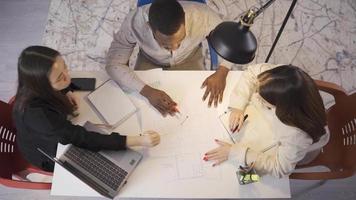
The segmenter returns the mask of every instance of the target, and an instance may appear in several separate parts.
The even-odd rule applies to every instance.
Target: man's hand
[[[147,85],[146,84],[142,90],[141,90],[140,94],[141,94],[146,97],[151,104],[152,105],[164,116],[165,116],[168,114],[172,115],[172,116],[177,112],[176,107],[177,103],[174,102],[165,92],[151,87]]]
[[[206,89],[203,98],[203,102],[207,98],[210,93],[210,95],[208,105],[210,108],[213,102],[215,107],[217,107],[219,101],[220,104],[221,103],[223,99],[223,93],[225,88],[226,82],[226,77],[229,71],[230,70],[222,66],[220,66],[218,70],[213,74],[207,78],[206,78],[201,87],[202,88],[206,87]]]

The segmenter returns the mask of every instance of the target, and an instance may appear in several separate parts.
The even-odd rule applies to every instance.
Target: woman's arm
[[[31,108],[27,109],[24,114],[24,121],[27,126],[38,134],[45,138],[50,140],[54,140],[62,144],[73,144],[79,147],[85,148],[90,150],[97,151],[102,149],[113,150],[119,150],[126,149],[126,136],[122,136],[117,133],[113,133],[109,135],[103,135],[99,133],[88,131],[81,126],[77,125],[73,125],[70,121],[66,119],[64,115],[46,106],[42,107]]]
[[[266,63],[262,63],[260,64],[252,65],[247,68],[242,74],[231,94],[229,107],[237,109],[244,111],[246,106],[248,103],[253,93],[255,92],[258,85],[258,75],[265,71],[266,71],[275,67],[277,66],[275,65],[274,65]]]
[[[276,146],[269,151],[273,151],[276,147],[277,149],[274,154],[265,153],[258,151],[252,146],[240,144],[237,144],[231,147],[229,159],[234,160],[242,164],[246,162],[246,164],[250,164],[255,162],[254,167],[258,174],[263,175],[268,174],[280,178],[288,175],[293,172],[297,163],[304,158],[306,154],[308,149],[312,143],[312,139],[302,131],[295,129],[285,134],[285,136],[279,138],[279,141]]]

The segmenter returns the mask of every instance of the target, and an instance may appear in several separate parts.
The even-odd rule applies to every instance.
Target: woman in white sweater
[[[253,163],[254,168],[259,175],[269,174],[278,177],[288,176],[294,170],[297,163],[306,162],[310,161],[318,155],[320,148],[328,142],[329,134],[326,128],[326,116],[324,106],[320,95],[314,82],[310,76],[299,68],[289,65],[284,65],[278,66],[265,63],[251,66],[244,72],[233,91],[230,101],[230,106],[231,112],[229,120],[229,129],[238,131],[232,134],[238,134],[236,145],[216,140],[219,146],[205,154],[204,160],[209,161],[214,161],[214,166],[228,160],[234,162],[238,165],[247,166]],[[244,123],[243,118],[247,113],[248,117]],[[267,147],[274,147],[267,151],[263,152]]]

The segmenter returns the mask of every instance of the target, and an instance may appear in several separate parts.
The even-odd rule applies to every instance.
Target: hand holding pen
[[[188,119],[188,115],[184,115],[179,111],[177,106],[174,107],[175,112],[174,116],[179,120],[180,120],[180,125],[183,125],[186,120]]]
[[[231,111],[229,119],[229,127],[232,133],[239,132],[242,125],[247,118],[248,117],[247,113],[245,116],[244,113],[242,110],[233,108]]]

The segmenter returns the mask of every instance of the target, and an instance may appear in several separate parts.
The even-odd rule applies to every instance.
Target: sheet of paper
[[[216,111],[211,110],[204,113],[198,112],[195,110],[186,110],[184,106],[186,102],[181,102],[182,113],[188,117],[182,124],[181,120],[171,116],[163,117],[149,108],[141,110],[147,118],[145,117],[143,126],[144,130],[154,130],[161,134],[161,140],[160,144],[147,150],[147,156],[158,161],[157,164],[166,170],[167,181],[186,179],[202,178],[219,179],[221,175],[220,168],[212,169],[212,166],[203,161],[204,154],[209,150],[217,146],[213,139],[217,138],[221,138],[221,130],[219,127],[219,123],[216,115]],[[199,123],[199,121],[204,121],[204,124]],[[169,170],[163,166],[169,166]]]

